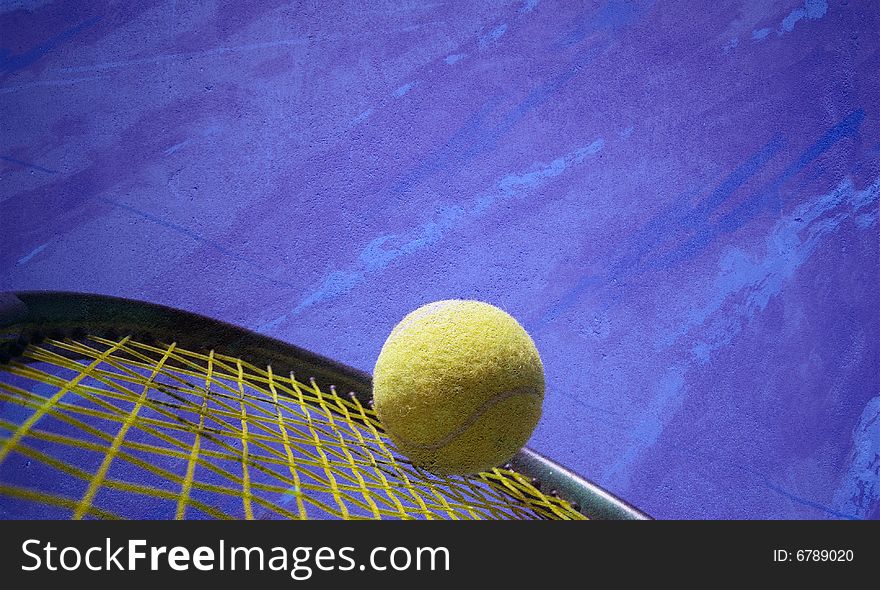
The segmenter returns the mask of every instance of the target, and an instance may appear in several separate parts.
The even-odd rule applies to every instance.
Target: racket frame
[[[207,352],[206,343],[219,352],[259,365],[270,365],[276,374],[293,374],[299,378],[313,378],[319,383],[332,384],[338,394],[355,396],[363,404],[372,406],[372,378],[370,374],[289,343],[205,316],[157,304],[110,296],[57,291],[23,291],[19,292],[0,292],[0,364],[19,357],[29,343],[37,344],[47,337],[60,340],[66,337],[82,338],[89,334],[115,339],[123,335],[130,335],[146,343],[172,340],[182,347]],[[649,520],[649,516],[601,487],[530,449],[524,447],[510,461],[508,467],[531,479],[544,492],[561,497],[590,519],[627,520]]]

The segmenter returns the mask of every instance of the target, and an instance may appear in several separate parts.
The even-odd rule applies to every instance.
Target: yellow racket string
[[[25,503],[55,517],[88,518],[181,518],[502,519],[581,519],[585,517],[564,500],[542,492],[524,475],[500,468],[471,476],[437,476],[414,466],[393,448],[373,410],[353,396],[338,395],[332,384],[274,374],[270,366],[262,367],[215,351],[195,352],[172,344],[152,345],[128,337],[111,340],[93,336],[78,340],[49,340],[24,350],[26,360],[0,365],[0,475],[0,506]]]

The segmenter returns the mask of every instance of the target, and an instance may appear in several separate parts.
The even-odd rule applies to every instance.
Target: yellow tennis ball
[[[373,374],[373,393],[376,412],[392,441],[414,464],[439,474],[468,474],[496,466],[509,459],[527,442],[540,418],[545,386],[543,368],[538,352],[530,336],[514,318],[499,308],[479,301],[445,300],[426,305],[408,314],[392,331],[380,352]]]

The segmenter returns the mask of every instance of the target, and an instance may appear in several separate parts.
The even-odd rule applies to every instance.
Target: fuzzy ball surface
[[[376,412],[392,441],[414,464],[439,474],[469,474],[500,465],[510,458],[527,442],[540,418],[545,386],[543,366],[535,344],[523,327],[505,311],[487,303],[469,300],[444,300],[425,305],[407,315],[391,332],[380,353],[373,373],[373,393]]]

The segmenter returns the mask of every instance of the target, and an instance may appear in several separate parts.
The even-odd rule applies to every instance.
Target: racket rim
[[[191,349],[203,349],[206,342],[211,342],[210,348],[251,363],[269,365],[278,374],[288,373],[332,384],[337,395],[354,395],[363,405],[372,406],[372,376],[368,373],[302,347],[208,316],[152,302],[103,294],[48,290],[0,291],[0,364],[19,357],[28,344],[38,342],[47,337],[83,337],[89,334],[118,337],[120,333],[131,332],[154,341],[161,341],[163,336]],[[530,479],[536,487],[565,500],[588,518],[618,520],[651,520],[650,516],[607,490],[532,449],[524,447],[504,467],[513,470]]]

